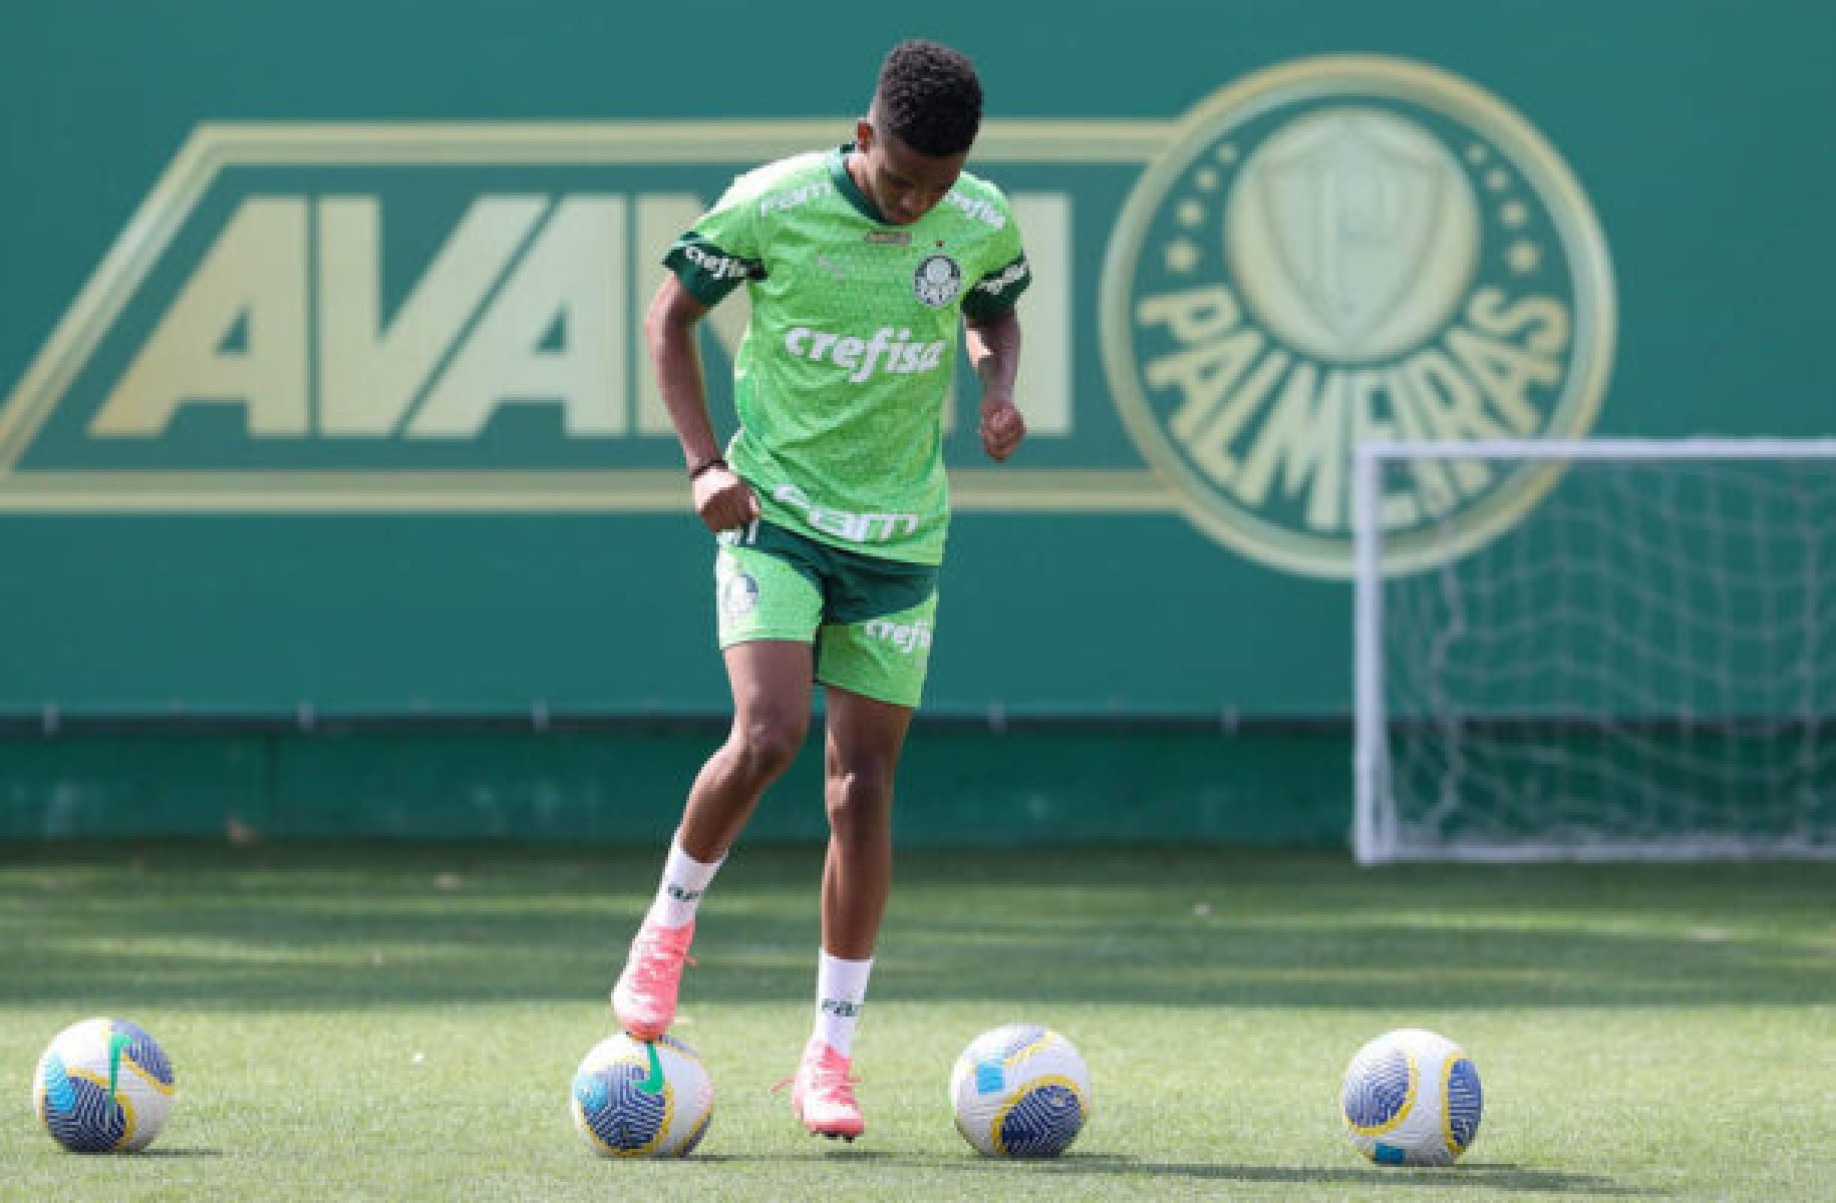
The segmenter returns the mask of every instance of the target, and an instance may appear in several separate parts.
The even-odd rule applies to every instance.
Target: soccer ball
[[[36,1112],[47,1132],[65,1149],[75,1152],[133,1152],[145,1149],[162,1130],[175,1100],[175,1081],[171,1063],[151,1034],[129,1021],[94,1017],[65,1028],[50,1043],[38,1061],[33,1088]]]
[[[980,1154],[1002,1157],[1052,1157],[1064,1151],[1082,1130],[1089,1116],[1091,1090],[1088,1069],[1076,1048],[1062,1036],[1039,1025],[1017,1024],[995,1028],[979,1036],[967,1046],[954,1065],[949,1087],[958,1131]]]
[[[710,1125],[714,1099],[712,1080],[693,1049],[668,1035],[646,1044],[621,1033],[601,1042],[588,1052],[576,1071],[571,1087],[571,1108],[575,1126],[590,1148],[601,1157],[686,1156],[700,1143]]]
[[[1422,1166],[1449,1165],[1466,1150],[1476,1136],[1483,1110],[1482,1088],[1474,1063],[1458,1045],[1439,1034],[1419,1029],[1399,1029],[1375,1038],[1357,1051],[1344,1076],[1341,1097],[1342,1114],[1349,1141],[1371,1160],[1381,1165]]]

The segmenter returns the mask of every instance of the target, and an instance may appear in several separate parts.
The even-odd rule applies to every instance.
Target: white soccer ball
[[[1436,1033],[1419,1029],[1399,1029],[1380,1036],[1360,1048],[1348,1067],[1342,1083],[1341,1110],[1349,1141],[1370,1159],[1381,1165],[1436,1166],[1452,1164],[1473,1142],[1482,1118],[1483,1100],[1480,1078],[1473,1062],[1456,1043]]]
[[[647,1044],[622,1033],[602,1041],[588,1052],[576,1071],[571,1087],[571,1109],[576,1128],[589,1147],[602,1157],[679,1157],[689,1155],[706,1134],[713,1113],[714,1091],[709,1074],[692,1048],[667,1035]]]
[[[1076,1048],[1060,1034],[1037,1025],[1013,1024],[987,1031],[970,1043],[955,1063],[949,1087],[958,1131],[980,1154],[1002,1157],[1051,1157],[1063,1152],[1082,1130],[1090,1115],[1091,1091],[1088,1069]]]
[[[75,1152],[135,1152],[146,1148],[164,1127],[176,1097],[173,1069],[164,1051],[149,1033],[129,1021],[94,1017],[72,1025],[55,1036],[37,1062],[33,1088],[36,1112],[46,1131],[65,1149]]]

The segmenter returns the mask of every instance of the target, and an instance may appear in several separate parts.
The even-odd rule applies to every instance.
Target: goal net
[[[1361,863],[1406,860],[1836,858],[1836,440],[1600,440],[1560,442],[1372,443],[1360,447],[1356,467],[1356,855]],[[1475,471],[1524,503],[1521,518],[1436,505],[1458,473]]]

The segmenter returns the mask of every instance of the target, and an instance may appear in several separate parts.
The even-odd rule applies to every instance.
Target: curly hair
[[[964,54],[934,41],[914,38],[900,43],[886,55],[880,71],[874,105],[884,128],[918,153],[943,158],[969,151],[979,129],[983,98],[981,86],[972,62]]]

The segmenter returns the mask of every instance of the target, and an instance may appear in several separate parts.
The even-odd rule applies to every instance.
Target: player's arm
[[[697,325],[710,309],[673,275],[667,275],[648,309],[645,324],[646,343],[663,400],[692,475],[692,496],[697,513],[708,528],[717,532],[746,525],[758,517],[759,505],[749,486],[720,460],[721,449],[709,416],[703,367],[696,335]]]
[[[980,434],[986,455],[1001,463],[1011,456],[1026,435],[1025,420],[1013,400],[1021,345],[1021,326],[1016,312],[1010,308],[997,315],[985,318],[966,317],[966,349],[982,388]]]

